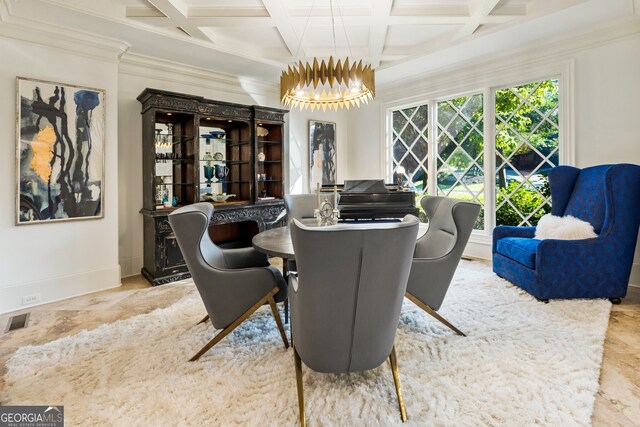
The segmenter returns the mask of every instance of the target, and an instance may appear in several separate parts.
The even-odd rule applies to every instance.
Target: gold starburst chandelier
[[[281,102],[288,107],[299,107],[301,111],[306,108],[323,110],[356,107],[365,104],[375,96],[375,75],[371,65],[364,65],[362,60],[351,63],[348,56],[343,60],[339,59],[335,63],[332,55],[327,62],[314,57],[312,63],[300,61],[281,73],[280,88]],[[330,0],[334,47],[336,51],[335,27],[333,9],[333,0]],[[308,25],[305,25],[300,42],[299,49]],[[345,28],[345,37],[351,54],[351,50]],[[313,4],[309,14],[310,18],[313,8]]]

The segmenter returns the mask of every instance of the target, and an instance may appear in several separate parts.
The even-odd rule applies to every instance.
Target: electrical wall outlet
[[[41,294],[37,293],[39,294],[26,295],[22,297],[22,305],[30,305],[41,301]]]

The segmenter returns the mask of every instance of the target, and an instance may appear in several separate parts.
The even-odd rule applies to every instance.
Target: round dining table
[[[283,275],[287,279],[288,271],[288,260],[295,260],[295,255],[289,226],[284,226],[263,231],[254,236],[252,240],[252,246],[258,251],[274,257],[279,257],[283,259]],[[339,223],[339,225],[358,225],[365,226],[370,225],[379,226],[385,223],[367,222],[359,222]],[[428,223],[420,223],[417,239],[423,236],[426,232],[428,228]],[[307,226],[319,227],[315,219],[304,219],[300,222]],[[288,298],[284,300],[285,323],[288,323],[289,311],[289,303]]]
[[[284,259],[286,269],[286,260],[295,260],[295,255],[289,226],[285,226],[264,231],[254,236],[252,240],[252,244],[255,249],[270,256],[279,257]],[[417,238],[422,237],[426,232],[428,228],[428,223],[420,223]],[[348,224],[350,225],[365,226],[370,225],[373,223],[361,221],[363,222],[338,223],[342,225]],[[307,226],[318,226],[315,220],[303,220],[302,223]]]

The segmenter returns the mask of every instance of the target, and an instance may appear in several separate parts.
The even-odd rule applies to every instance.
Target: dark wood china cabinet
[[[221,102],[194,96],[146,88],[137,98],[142,105],[143,193],[144,245],[144,266],[141,273],[155,285],[190,277],[168,221],[168,214],[179,207],[202,201],[213,203],[215,210],[210,222],[210,235],[217,244],[227,247],[250,246],[253,235],[270,227],[283,209],[284,181],[284,165],[286,142],[284,128],[286,110]]]

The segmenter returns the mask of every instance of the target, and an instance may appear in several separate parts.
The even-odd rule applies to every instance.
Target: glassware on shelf
[[[168,123],[167,125],[168,131],[167,138],[169,143],[173,142],[173,132],[174,124],[172,123]]]
[[[216,164],[214,167],[215,167],[215,175],[217,179],[221,182],[222,186],[222,193],[226,193],[226,176],[227,176],[229,172],[229,168],[223,165]]]
[[[156,207],[158,207],[162,206],[164,202],[163,198],[164,192],[163,180],[161,176],[155,176],[154,178],[155,192],[155,203]]]
[[[210,138],[206,138],[205,153],[202,160],[205,161],[205,165],[203,166],[204,170],[204,175],[206,179],[207,187],[209,188],[211,187],[212,179],[214,176],[214,167],[212,166],[212,162],[214,158],[211,153],[211,149]]]
[[[162,148],[163,146],[161,138],[161,129],[156,129],[155,144],[156,151]]]
[[[204,176],[206,179],[206,183],[208,188],[210,188],[211,187],[212,179],[214,175],[214,167],[210,165],[204,165]]]
[[[205,161],[207,166],[211,166],[212,162],[214,159],[214,157],[212,156],[210,151],[206,150],[204,156],[203,155],[203,160]]]
[[[215,131],[210,131],[211,138],[218,139],[224,139],[226,135],[226,132],[222,130],[213,130]]]

